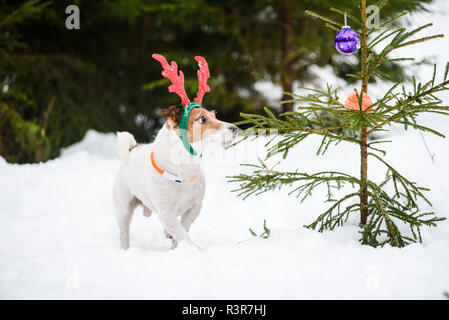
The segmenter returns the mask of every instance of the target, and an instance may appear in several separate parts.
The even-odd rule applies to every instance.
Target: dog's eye
[[[206,118],[203,116],[199,118],[198,121],[202,124],[206,122]]]

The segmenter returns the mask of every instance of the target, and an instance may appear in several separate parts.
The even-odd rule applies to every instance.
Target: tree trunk
[[[363,127],[361,130],[361,139],[360,143],[361,157],[361,182],[362,182],[360,194],[360,208],[361,216],[360,225],[365,225],[367,221],[368,213],[368,203],[367,176],[368,157],[367,146],[367,128]],[[363,94],[367,94],[368,77],[366,68],[367,46],[366,23],[366,0],[362,0],[361,3],[362,28],[361,47],[361,63],[362,71],[361,69],[362,81],[362,90]]]
[[[282,87],[284,92],[293,92],[293,84],[295,73],[292,66],[293,62],[291,58],[294,54],[294,33],[293,26],[294,22],[293,17],[293,12],[294,6],[292,0],[281,0],[280,7],[281,35],[281,77]],[[293,103],[283,104],[283,112],[289,111],[293,111]],[[287,100],[292,98],[290,96],[283,94],[282,100]]]
[[[367,208],[368,200],[368,192],[366,184],[367,178],[367,164],[368,166],[367,159],[367,128],[363,127],[361,130],[361,140],[360,144],[361,154],[361,180],[363,184],[362,189],[360,193],[360,204],[361,216],[360,225],[365,225],[367,221],[368,213],[368,206]]]

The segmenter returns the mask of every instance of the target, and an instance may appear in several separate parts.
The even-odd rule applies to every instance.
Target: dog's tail
[[[135,138],[128,132],[117,132],[118,151],[120,158],[124,160],[128,157],[130,150],[136,146],[137,144]]]

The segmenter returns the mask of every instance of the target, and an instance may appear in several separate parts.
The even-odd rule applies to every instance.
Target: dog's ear
[[[170,128],[174,128],[178,127],[180,119],[182,115],[183,110],[183,106],[181,105],[177,105],[161,110],[161,114],[165,119],[166,117],[167,125]]]

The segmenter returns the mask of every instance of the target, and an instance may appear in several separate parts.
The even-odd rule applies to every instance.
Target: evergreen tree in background
[[[14,86],[10,89],[10,84],[14,81],[17,76],[17,72],[6,72],[8,62],[16,49],[24,47],[19,35],[15,32],[14,28],[17,24],[24,23],[27,21],[40,19],[44,10],[48,3],[38,3],[38,1],[28,1],[16,9],[6,14],[4,11],[0,11],[0,75],[0,155],[4,157],[9,161],[16,162],[39,161],[48,159],[50,154],[50,142],[45,133],[49,112],[53,106],[54,102],[54,96],[50,101],[46,109],[39,111],[43,117],[36,117],[36,111],[39,107],[33,98]]]
[[[290,149],[311,135],[319,135],[323,139],[318,149],[318,154],[324,154],[328,148],[341,142],[350,143],[360,148],[360,177],[355,177],[343,172],[327,171],[310,174],[298,172],[282,172],[267,167],[263,161],[254,166],[253,174],[242,174],[230,177],[230,181],[239,183],[238,194],[245,197],[284,187],[294,188],[291,192],[303,200],[309,196],[316,187],[326,185],[328,190],[326,201],[330,203],[329,208],[307,227],[321,231],[331,230],[344,224],[350,215],[360,214],[360,243],[376,247],[387,244],[398,247],[402,247],[412,242],[422,242],[420,227],[425,226],[436,226],[437,222],[445,219],[437,217],[433,212],[424,212],[419,208],[424,204],[432,205],[424,193],[430,189],[419,186],[390,165],[385,158],[385,151],[378,147],[380,143],[391,142],[383,140],[367,140],[370,135],[387,130],[389,126],[395,124],[444,137],[441,133],[418,123],[417,118],[424,113],[434,113],[442,115],[449,115],[449,106],[441,106],[442,101],[434,94],[449,89],[448,73],[449,63],[446,67],[442,82],[436,83],[436,65],[432,79],[425,83],[418,83],[413,77],[411,93],[407,91],[403,84],[403,80],[396,82],[382,97],[366,108],[365,99],[368,95],[368,83],[371,77],[384,78],[379,71],[382,65],[392,61],[410,60],[410,58],[390,59],[390,53],[396,49],[411,45],[419,45],[421,42],[444,36],[440,34],[411,40],[414,35],[433,24],[428,24],[409,31],[402,27],[391,28],[391,24],[405,14],[401,14],[373,28],[367,28],[366,17],[366,0],[356,1],[359,15],[347,15],[359,29],[361,41],[361,67],[358,73],[351,75],[361,81],[361,88],[356,92],[358,109],[354,110],[346,108],[339,98],[337,90],[328,85],[326,90],[307,89],[307,93],[302,95],[289,94],[292,98],[282,103],[299,103],[297,111],[284,112],[278,119],[269,109],[265,108],[267,116],[251,114],[241,114],[245,120],[239,123],[250,125],[249,130],[276,130],[281,134],[278,142],[274,138],[268,142],[268,157],[281,152],[286,158]],[[368,159],[379,162],[385,166],[386,174],[384,181],[374,181],[367,176]],[[339,30],[341,23],[308,10],[307,13],[322,20],[332,29]],[[336,124],[329,126],[322,113],[335,119]],[[382,9],[388,1],[381,1],[376,4]],[[400,224],[409,226],[409,232],[404,231]],[[383,43],[387,44],[379,50],[374,49]],[[336,130],[344,131],[349,134],[337,134]],[[334,11],[344,14],[343,10],[334,9]],[[353,190],[347,193],[348,188]]]
[[[314,79],[309,66],[333,65],[336,73],[347,81],[354,81],[344,74],[353,72],[357,65],[334,63],[332,41],[333,31],[317,28],[313,18],[303,13],[307,8],[321,14],[334,4],[334,0],[273,0],[251,1],[230,0],[226,1],[186,0],[57,0],[0,0],[0,98],[1,106],[0,155],[11,162],[35,162],[58,156],[60,148],[80,140],[89,128],[104,132],[124,130],[131,131],[139,141],[148,141],[160,126],[158,110],[177,103],[176,97],[166,94],[167,81],[160,79],[160,68],[151,57],[152,52],[160,52],[172,60],[178,61],[187,75],[186,88],[191,94],[196,91],[196,65],[192,57],[202,55],[207,59],[211,70],[211,94],[206,97],[205,105],[217,111],[220,118],[229,122],[236,121],[240,112],[258,112],[267,103],[253,85],[260,80],[267,80],[280,85],[291,93],[294,81],[305,83]],[[396,0],[387,8],[383,9],[382,16],[388,17],[404,10],[421,10],[432,0]],[[80,30],[67,30],[65,26],[66,7],[73,4],[79,5],[82,24]],[[382,71],[394,78],[401,74],[398,64],[393,61],[381,65]],[[355,15],[349,1],[342,9]],[[291,110],[292,103],[285,103],[284,110]]]

